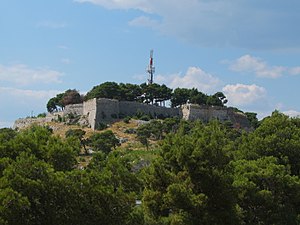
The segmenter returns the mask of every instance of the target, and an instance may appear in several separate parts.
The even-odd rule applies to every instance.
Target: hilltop
[[[206,122],[216,119],[223,122],[229,122],[235,127],[249,130],[253,126],[252,122],[256,120],[256,114],[252,113],[244,113],[238,109],[224,106],[227,102],[226,96],[222,92],[218,92],[213,95],[207,95],[195,89],[177,88],[173,90],[163,85],[154,84],[148,85],[144,83],[140,85],[128,84],[118,84],[114,82],[106,82],[92,88],[85,96],[80,95],[78,91],[70,89],[50,99],[47,104],[49,115],[44,115],[44,119],[39,118],[39,122],[62,121],[67,119],[77,121],[80,125],[89,127],[95,130],[104,125],[113,123],[119,121],[123,118],[143,115],[151,118],[158,119],[177,117],[187,120],[199,120]],[[35,121],[30,118],[23,120],[17,120],[14,127],[22,127]],[[165,107],[167,101],[171,107]]]

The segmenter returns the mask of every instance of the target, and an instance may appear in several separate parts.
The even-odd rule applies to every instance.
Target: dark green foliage
[[[165,133],[171,133],[169,132],[175,133],[178,129],[180,121],[180,118],[178,117],[173,117],[171,118],[167,118],[163,120],[163,128],[162,128]]]
[[[93,87],[93,89],[86,94],[85,99],[86,100],[92,99],[95,98],[105,98],[116,99],[120,99],[121,97],[121,91],[120,87],[117,83],[113,82],[106,82],[99,85]]]
[[[14,139],[17,134],[17,132],[12,129],[8,128],[4,128],[0,129],[0,157],[3,158],[5,157],[14,158],[16,157],[18,153],[16,151],[13,146],[14,144]]]
[[[132,118],[128,116],[124,118],[123,121],[123,122],[128,123],[129,123],[131,119]]]
[[[15,160],[20,154],[25,152],[33,155],[40,160],[43,160],[51,164],[55,169],[60,170],[69,170],[73,168],[76,164],[76,156],[78,155],[80,148],[80,143],[73,139],[72,141],[68,140],[62,140],[59,138],[52,136],[52,131],[49,127],[32,126],[32,127],[24,131],[17,133],[11,130],[3,130],[0,134],[0,144],[1,156],[2,158],[6,157]],[[5,142],[6,143],[1,143],[1,136]]]
[[[143,114],[145,115],[143,115],[137,119],[139,119],[145,121],[150,121],[151,120],[151,116],[147,115]]]
[[[39,118],[45,118],[46,117],[46,113],[41,113],[36,116]]]
[[[83,101],[83,96],[81,96],[77,90],[73,89],[73,90],[70,89],[64,92],[61,100],[60,101],[62,106],[65,107],[67,105],[71,104],[75,104],[82,103]]]
[[[84,130],[80,129],[69,129],[65,134],[65,135],[67,138],[70,137],[76,137],[80,140],[83,139],[84,136],[86,132]]]
[[[172,107],[175,107],[180,106],[187,103],[187,102],[190,98],[190,90],[186,88],[176,88],[173,93],[172,96],[171,101]]]
[[[120,100],[127,101],[138,101],[140,97],[142,94],[142,90],[140,86],[135,84],[131,84],[127,83],[127,84],[120,83],[119,85],[120,89]]]
[[[255,129],[259,126],[259,122],[257,118],[257,113],[250,112],[246,112],[245,114],[247,117],[247,118],[249,121],[252,127]]]
[[[66,137],[68,138],[73,137],[79,140],[82,147],[84,148],[85,152],[86,154],[87,152],[87,150],[86,145],[88,144],[88,140],[83,138],[85,137],[84,136],[86,132],[84,130],[80,129],[69,129],[65,134]]]
[[[50,128],[34,126],[29,129],[17,132],[11,129],[0,129],[0,224],[11,225],[37,225],[68,224],[87,225],[101,224],[110,225],[117,224],[132,225],[136,224],[159,225],[163,224],[206,225],[232,224],[267,225],[295,225],[300,224],[300,123],[298,118],[290,118],[276,111],[269,117],[264,119],[254,131],[247,133],[236,130],[229,124],[220,124],[217,120],[208,123],[181,121],[177,118],[168,118],[163,121],[154,120],[139,127],[136,132],[141,142],[148,146],[150,141],[159,140],[159,146],[155,151],[114,149],[120,143],[111,130],[93,134],[87,144],[97,151],[92,157],[81,156],[81,161],[88,165],[81,171],[76,160],[81,148],[79,140],[84,140],[85,131],[79,129],[67,130],[65,139],[53,135]],[[135,205],[136,200],[142,200],[142,205]]]
[[[148,150],[149,144],[148,138],[149,139],[151,135],[151,131],[149,130],[147,125],[143,125],[139,127],[136,132],[137,132],[137,138],[143,145],[147,147]]]
[[[180,106],[189,102],[190,103],[202,105],[223,106],[227,103],[227,101],[226,97],[222,92],[218,92],[213,95],[207,95],[201,92],[194,88],[190,89],[184,88],[176,88],[173,93],[172,95],[171,102],[172,107],[176,107]]]
[[[171,99],[172,90],[165,85],[160,85],[155,83],[150,85],[144,83],[140,85],[132,84],[127,83],[127,84],[122,83],[118,84],[114,82],[106,82],[99,85],[93,87],[93,89],[86,94],[85,100],[96,98],[104,98],[115,99],[123,101],[136,101],[141,102],[162,104],[165,101]]]
[[[226,98],[226,97],[222,92],[218,92],[213,95],[208,97],[206,104],[208,105],[219,106],[223,106],[229,101]]]
[[[142,144],[148,148],[149,146],[149,140],[147,140],[151,137],[154,140],[161,140],[164,136],[164,127],[162,122],[158,120],[151,120],[149,123],[141,125],[137,130],[137,138]]]
[[[144,83],[140,85],[142,92],[144,95],[142,99],[144,101],[147,103],[156,103],[158,104],[170,99],[171,99],[172,93],[172,89],[169,88],[165,85],[160,85],[156,83],[155,83],[148,85],[145,83]]]
[[[114,149],[119,145],[119,141],[110,129],[101,133],[94,133],[89,139],[89,144],[93,149],[95,151],[101,151],[107,154],[114,148]]]
[[[17,133],[9,129],[1,129],[0,134],[1,141],[0,145],[2,149],[4,143],[10,142],[14,154],[9,154],[5,157],[1,155],[0,162],[0,224],[30,225],[35,224],[66,224],[90,225],[99,224],[132,224],[131,221],[135,220],[131,213],[135,205],[135,195],[141,191],[141,182],[131,171],[131,162],[129,158],[118,154],[104,155],[100,158],[95,156],[88,169],[83,171],[76,169],[76,156],[80,149],[79,138],[85,133],[80,130],[70,130],[65,134],[69,137],[65,140],[54,136],[49,129],[41,127],[33,127],[28,130]],[[108,132],[102,135],[103,139],[109,141],[112,147],[116,145],[116,139]]]
[[[107,124],[99,122],[99,123],[96,124],[96,128],[95,129],[99,131],[106,129],[108,127]]]
[[[75,166],[77,162],[76,157],[79,153],[80,149],[80,140],[76,139],[72,139],[71,143],[66,142],[68,141],[63,142],[60,138],[52,137],[47,144],[47,161],[52,165],[55,170],[60,171],[66,171],[70,170]]]
[[[263,224],[267,225],[270,224],[278,225],[285,224],[299,224],[299,207],[300,201],[299,197],[300,191],[300,182],[299,177],[291,176],[288,169],[284,165],[280,165],[275,157],[263,157],[256,160],[243,160],[232,162],[234,169],[234,181],[233,186],[237,188],[238,196],[238,209],[243,222],[250,225]]]
[[[244,136],[242,142],[239,147],[240,151],[238,152],[241,153],[240,157],[248,159],[257,159],[261,157],[268,156],[273,156],[277,158],[281,164],[290,166],[292,174],[299,176],[300,172],[300,130],[293,122],[289,117],[275,110],[272,115],[272,116],[263,120],[258,128],[254,132]]]
[[[237,224],[237,217],[235,211],[235,193],[232,185],[232,179],[228,165],[230,159],[227,155],[226,147],[229,143],[225,134],[217,123],[212,123],[205,127],[199,123],[191,130],[189,135],[185,135],[180,133],[168,137],[165,142],[162,149],[161,158],[150,166],[146,180],[143,203],[145,208],[145,212],[146,220],[151,224],[166,224]]]
[[[67,105],[71,104],[75,104],[82,103],[83,101],[83,96],[81,96],[77,90],[73,89],[74,90],[68,89],[63,93],[57,94],[56,97],[51,98],[47,103],[47,108],[48,112],[53,112],[59,110],[57,109],[62,109]]]
[[[133,174],[121,164],[120,160],[108,159],[102,172],[92,171],[83,171],[75,170],[66,173],[56,172],[47,164],[37,159],[31,155],[22,154],[13,164],[6,169],[0,185],[0,214],[1,222],[9,224],[42,224],[40,225],[62,224],[66,225],[71,224],[85,225],[104,224],[110,225],[117,224],[129,224],[131,210],[134,206],[134,193],[130,191],[135,187],[132,184],[138,183]],[[124,192],[125,186],[123,184],[130,186],[130,190]]]

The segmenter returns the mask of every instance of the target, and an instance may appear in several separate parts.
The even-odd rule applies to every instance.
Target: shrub
[[[128,116],[124,118],[123,121],[123,122],[128,123],[129,123],[129,122],[131,119],[132,118]]]
[[[101,123],[97,123],[96,128],[96,130],[103,130],[107,128],[107,125],[103,123],[99,122]]]

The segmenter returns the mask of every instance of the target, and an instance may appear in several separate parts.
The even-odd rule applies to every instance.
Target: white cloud
[[[150,2],[147,0],[73,0],[76,2],[83,3],[87,2],[102,6],[109,9],[138,9],[145,12],[150,12],[151,6],[151,2]]]
[[[28,99],[28,98],[34,101],[39,100],[47,100],[59,93],[60,93],[60,91],[54,90],[47,91],[45,90],[37,90],[21,89],[9,87],[0,87],[0,100],[1,98],[1,96],[7,96],[19,99]],[[0,101],[4,101],[4,99],[3,99]]]
[[[155,20],[145,16],[141,16],[139,17],[138,17],[129,22],[129,25],[134,26],[143,27],[158,28],[159,24],[159,21]]]
[[[164,83],[168,86],[172,88],[178,88],[176,87],[187,88],[196,88],[200,91],[207,93],[208,92],[213,92],[217,90],[221,83],[221,81],[217,78],[198,67],[189,67],[186,73],[182,76],[179,74],[172,75],[166,76],[161,76],[163,75],[156,76],[156,82],[160,83]]]
[[[283,113],[291,117],[300,117],[300,112],[295,110],[287,110],[289,111],[284,111]]]
[[[300,39],[296,38],[300,30],[299,25],[294,22],[299,20],[300,16],[297,9],[299,8],[300,2],[296,1],[288,5],[277,1],[272,2],[272,7],[265,7],[270,4],[268,0],[254,1],[242,1],[234,0],[230,1],[208,0],[172,0],[174,1],[166,0],[74,0],[75,2],[96,4],[109,9],[118,9],[127,10],[132,9],[139,10],[148,16],[159,16],[161,19],[158,31],[164,34],[173,36],[204,46],[230,46],[257,49],[264,49],[268,48],[281,49],[294,49],[300,47]],[[148,27],[148,23],[143,24]],[[284,13],[288,10],[289,13]]]
[[[265,96],[266,96],[266,92],[265,88],[258,86],[254,84],[250,85],[240,84],[236,84],[234,85],[227,85],[222,89],[225,95],[230,103],[236,106],[243,106],[250,105],[254,103],[259,101],[264,100]]]
[[[294,67],[289,69],[289,73],[292,75],[300,75],[300,67]]]
[[[1,101],[0,109],[1,115],[0,120],[5,121],[9,121],[7,122],[13,121],[19,118],[23,118],[32,115],[36,115],[46,111],[46,105],[49,99],[55,96],[62,91],[50,90],[39,90],[21,89],[9,87],[0,87],[0,103]]]
[[[261,77],[272,78],[276,78],[282,76],[285,71],[288,70],[284,67],[280,66],[270,66],[260,58],[254,57],[250,55],[244,55],[237,59],[230,65],[230,69],[237,72],[244,72],[253,73],[257,75],[255,76]]]
[[[70,48],[68,46],[64,45],[59,45],[58,48],[64,50],[68,50]]]
[[[11,82],[18,85],[24,85],[22,86],[33,84],[42,83],[46,84],[51,83],[61,83],[61,79],[60,79],[63,75],[63,73],[53,70],[45,68],[30,68],[26,65],[20,64],[9,66],[5,66],[0,64],[0,81],[6,81]]]
[[[66,64],[66,65],[71,64],[71,60],[68,58],[62,58],[61,61],[61,63]]]
[[[57,29],[61,29],[66,27],[67,25],[67,23],[63,22],[47,21],[41,21],[43,22],[39,22],[37,25],[38,28],[44,28]]]
[[[13,122],[11,121],[0,121],[0,128],[6,128],[4,127],[9,128],[13,126]]]

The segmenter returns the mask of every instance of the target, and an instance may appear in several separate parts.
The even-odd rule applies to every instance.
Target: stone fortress
[[[190,104],[186,104],[178,108],[170,108],[129,101],[120,101],[112,99],[99,98],[99,99],[94,98],[79,104],[67,105],[63,111],[50,114],[50,113],[44,118],[36,118],[20,119],[15,121],[14,128],[20,128],[25,127],[35,122],[42,122],[46,123],[55,120],[58,116],[62,117],[70,115],[79,116],[85,121],[85,125],[89,126],[93,130],[97,129],[101,123],[107,124],[115,122],[127,116],[133,116],[138,113],[148,115],[154,118],[161,118],[174,117],[176,116],[183,119],[193,121],[198,119],[204,122],[207,122],[211,120],[216,119],[222,122],[229,121],[234,127],[249,130],[251,126],[246,116],[240,112],[236,112],[233,108],[214,106]]]

